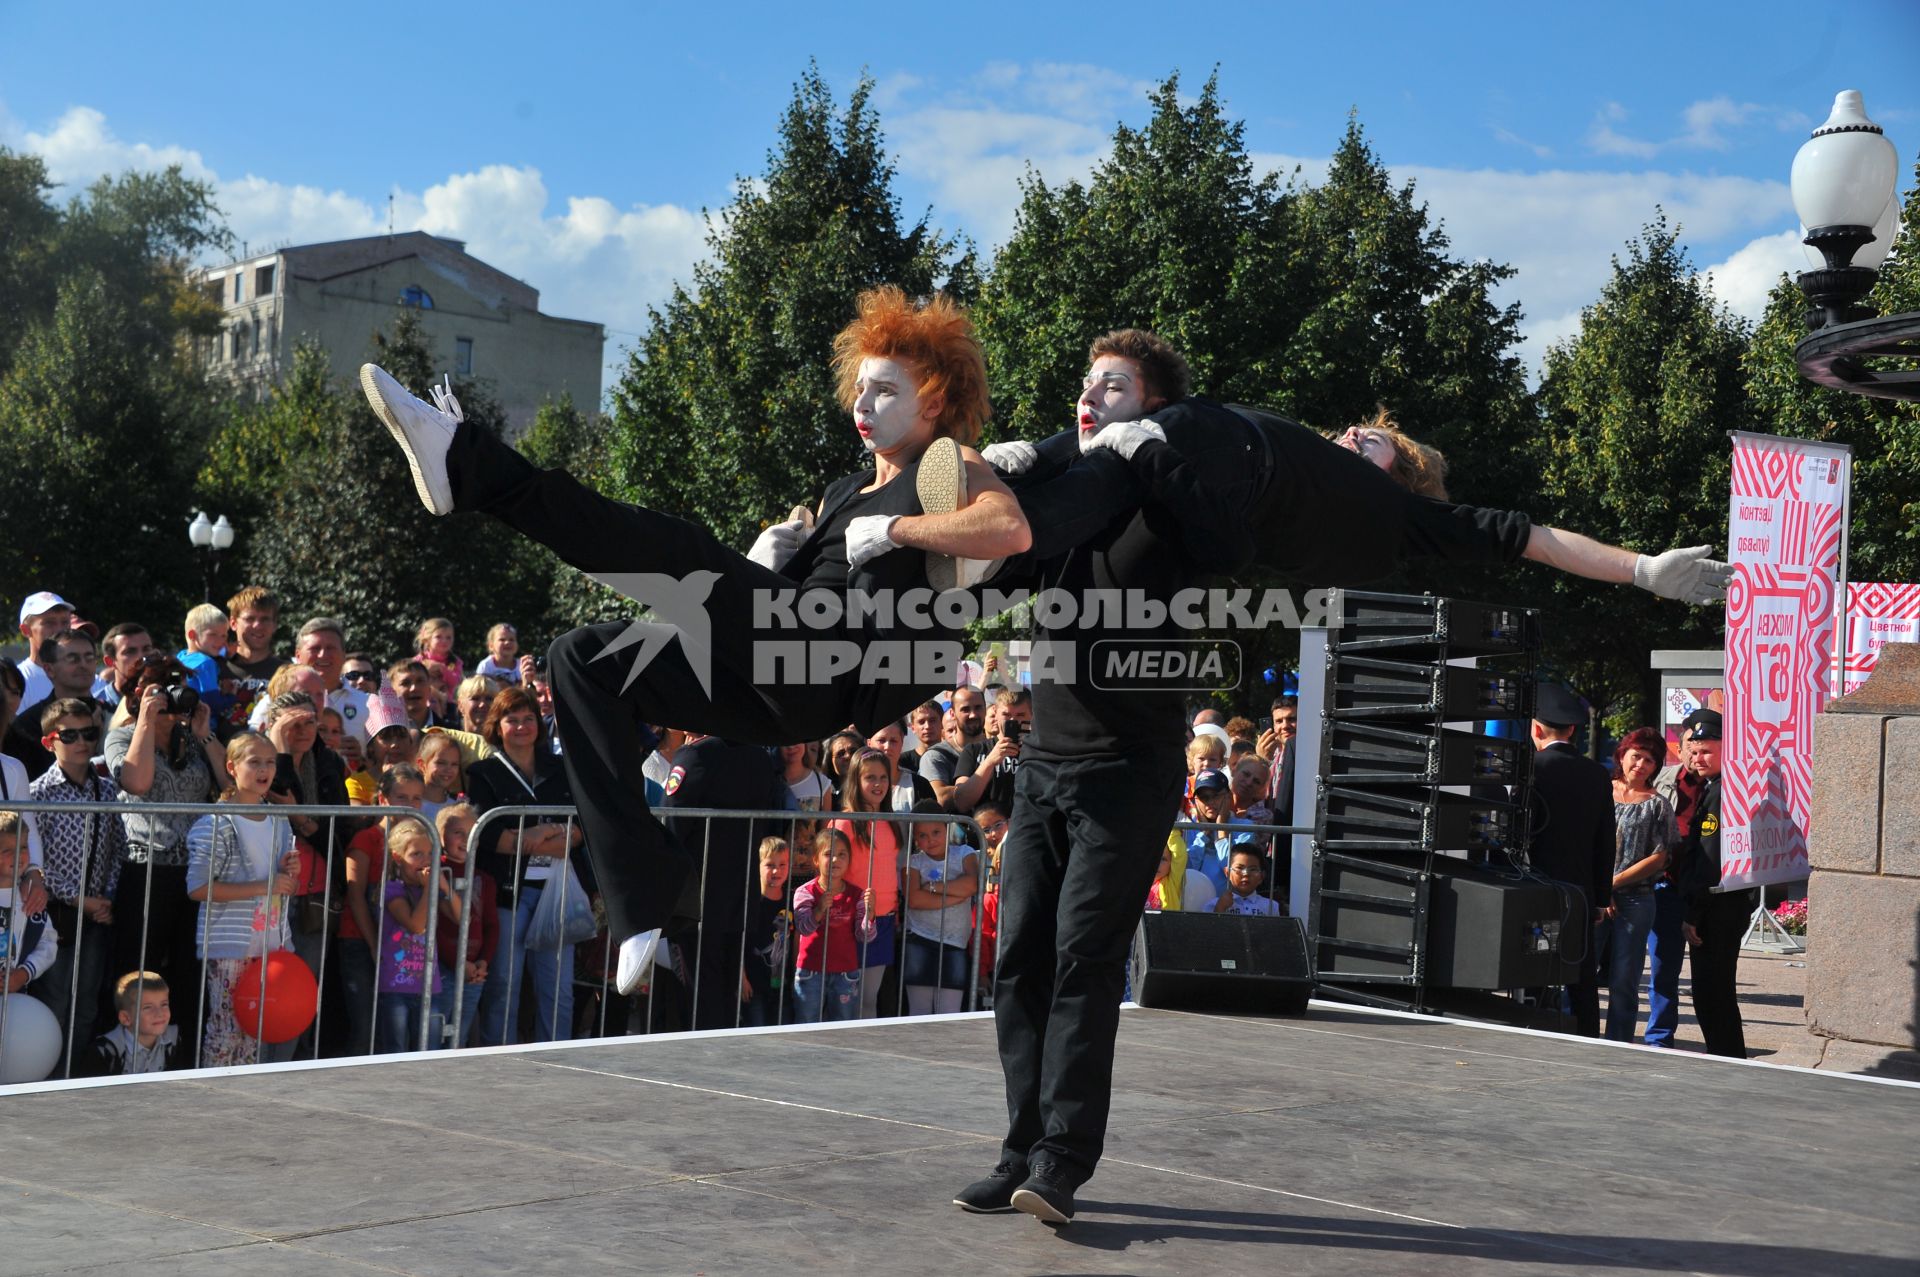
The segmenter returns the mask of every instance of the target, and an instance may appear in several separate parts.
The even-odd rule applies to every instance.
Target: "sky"
[[[1572,335],[1626,244],[1661,206],[1723,301],[1753,319],[1781,271],[1807,269],[1786,180],[1794,153],[1841,89],[1856,88],[1901,152],[1903,193],[1920,150],[1920,0],[1862,0],[1846,6],[1771,3],[1144,5],[796,6],[627,3],[291,6],[138,8],[115,0],[0,0],[0,145],[40,153],[69,194],[101,174],[176,163],[214,185],[234,236],[254,249],[415,228],[466,240],[472,253],[538,287],[543,311],[606,324],[610,370],[646,325],[648,312],[705,252],[705,211],[724,208],[738,178],[760,174],[794,84],[813,58],[841,102],[863,73],[872,77],[904,211],[992,250],[1011,231],[1020,175],[1030,166],[1051,183],[1086,177],[1107,152],[1115,123],[1143,124],[1148,89],[1176,72],[1190,91],[1214,74],[1258,164],[1316,179],[1354,112],[1377,155],[1426,202],[1459,254],[1516,267],[1500,299],[1522,306],[1523,358],[1536,367],[1548,343]]]

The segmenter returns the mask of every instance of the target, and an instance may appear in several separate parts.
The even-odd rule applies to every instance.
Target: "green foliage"
[[[1503,266],[1457,261],[1410,184],[1396,186],[1351,121],[1322,185],[1257,175],[1239,122],[1226,118],[1212,77],[1191,104],[1182,104],[1177,76],[1150,93],[1153,115],[1143,129],[1117,128],[1112,153],[1087,183],[1050,187],[1035,174],[1025,181],[1013,235],[997,256],[976,314],[988,355],[1002,436],[1035,437],[1068,427],[1092,338],[1117,326],[1147,327],[1179,345],[1193,367],[1195,392],[1217,399],[1273,407],[1311,425],[1338,428],[1388,406],[1411,432],[1455,451],[1473,495],[1499,495],[1510,504],[1523,486],[1510,455],[1532,426],[1530,401],[1516,354],[1518,310],[1494,306],[1489,291],[1512,272]],[[1250,668],[1293,663],[1297,637],[1279,632],[1239,636]],[[1436,579],[1422,568],[1421,589]]]
[[[1583,311],[1580,333],[1549,350],[1540,391],[1543,425],[1531,451],[1539,470],[1539,494],[1527,507],[1538,522],[1581,532],[1645,553],[1707,542],[1723,552],[1727,521],[1730,430],[1753,428],[1742,363],[1748,343],[1747,326],[1724,309],[1690,267],[1676,231],[1660,215],[1628,247],[1597,302]],[[1722,624],[1718,608],[1690,608],[1634,590],[1555,573],[1547,619],[1547,659],[1604,714],[1617,701],[1634,696],[1637,721],[1653,721],[1647,653],[1651,647],[1718,647]]]
[[[1746,360],[1747,392],[1762,427],[1784,435],[1846,444],[1853,449],[1853,483],[1848,578],[1855,581],[1920,581],[1920,405],[1877,399],[1818,386],[1800,376],[1792,350],[1807,335],[1805,298],[1784,275],[1771,295],[1768,309],[1756,332]],[[1886,262],[1868,302],[1879,314],[1920,312],[1920,184],[1914,185],[1904,207],[1893,256]]]
[[[292,474],[300,472],[318,457],[327,441],[336,436],[347,404],[332,382],[327,352],[316,342],[309,340],[297,344],[289,373],[264,403],[235,403],[229,418],[211,440],[197,479],[199,505],[226,512],[236,522],[251,528],[258,525],[272,504],[273,490]]]
[[[603,490],[614,486],[611,434],[603,417],[581,412],[568,395],[542,404],[530,428],[517,443],[518,449],[538,467],[564,469],[590,487]],[[520,630],[556,635],[574,627],[613,617],[631,616],[632,602],[543,551],[536,551],[548,567],[550,587],[543,616],[529,617]]]
[[[274,399],[266,415],[282,414],[312,433],[313,444],[301,450],[266,495],[266,510],[244,548],[247,578],[277,590],[292,624],[317,613],[340,616],[347,622],[349,644],[382,658],[408,651],[415,629],[427,615],[446,615],[454,621],[459,642],[472,652],[492,622],[541,615],[546,574],[533,549],[503,526],[483,518],[435,518],[421,507],[403,454],[356,390],[323,392],[310,371]],[[400,308],[392,332],[377,334],[371,355],[406,385],[423,388],[433,379],[431,357],[412,311]],[[454,383],[468,425],[498,433],[505,419],[498,406],[478,385]]]
[[[628,499],[692,519],[739,546],[798,501],[816,500],[826,482],[859,468],[862,454],[845,412],[836,401],[829,357],[832,337],[851,318],[857,292],[886,282],[923,295],[945,280],[962,301],[970,300],[976,268],[956,243],[930,229],[925,219],[903,229],[872,98],[872,81],[863,78],[840,114],[816,67],[797,84],[761,183],[739,182],[735,201],[709,224],[710,260],[696,266],[691,289],[677,288],[663,308],[652,312],[650,326],[613,391],[612,452],[616,489]]]
[[[123,339],[132,316],[98,272],[81,269],[61,281],[50,321],[32,325],[0,384],[0,508],[7,510],[14,534],[0,539],[0,590],[12,601],[35,589],[56,589],[102,625],[138,618],[161,634],[173,633],[198,592],[198,566],[190,556],[181,497],[190,488],[197,445],[206,427],[203,403],[164,366],[158,367]]]

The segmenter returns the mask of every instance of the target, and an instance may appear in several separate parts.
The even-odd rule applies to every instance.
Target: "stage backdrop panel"
[[[1844,649],[1843,694],[1850,694],[1864,683],[1875,667],[1881,647],[1888,642],[1920,642],[1920,585],[1895,583],[1848,583],[1846,608],[1848,640]]]
[[[1827,698],[1834,649],[1836,600],[1851,455],[1843,446],[1738,431],[1734,433],[1728,557],[1734,569],[1726,604],[1725,666],[1727,702],[1724,738],[1722,885],[1727,889],[1807,877],[1806,834],[1811,803],[1811,723]]]

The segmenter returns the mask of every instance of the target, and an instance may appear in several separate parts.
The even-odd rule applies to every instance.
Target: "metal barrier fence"
[[[883,899],[892,897],[894,909],[881,908],[876,938],[859,944],[862,978],[856,982],[866,999],[860,1019],[877,1008],[878,990],[866,995],[876,972],[894,973],[913,924],[899,906],[911,907],[912,827],[925,824],[948,829],[941,846],[957,846],[951,831],[964,830],[984,849],[985,833],[971,817],[942,813],[878,812],[798,812],[788,809],[743,809],[665,808],[656,813],[680,826],[699,821],[698,847],[681,845],[694,856],[700,871],[678,903],[680,916],[695,924],[676,929],[664,938],[655,973],[663,963],[673,970],[686,995],[688,1022],[695,1029],[741,1027],[761,1021],[780,1026],[810,1010],[796,999],[795,984],[812,973],[794,962],[801,937],[793,927],[798,889],[813,878],[792,871],[801,854],[813,855],[804,832],[840,825],[866,828],[881,823],[893,826],[896,862],[891,871],[877,861],[882,853],[873,837],[852,837],[855,863],[848,874]],[[788,846],[789,872],[782,886],[768,970],[768,982],[779,981],[775,997],[747,996],[749,943],[747,937],[712,936],[705,921],[725,907],[710,895],[715,888],[714,829],[716,822],[748,822],[748,841],[757,833],[780,837]],[[954,895],[954,881],[943,874],[936,893],[942,911],[971,901],[966,944],[960,947],[968,967],[964,990],[950,987],[946,963],[939,963],[932,986],[936,998],[943,992],[960,993],[962,1004],[979,1002],[982,936],[986,913],[980,902],[987,884],[987,867],[983,858],[966,896]],[[498,824],[514,821],[514,842],[522,841],[529,821],[570,822],[578,811],[565,807],[503,806],[485,812],[469,837],[474,847],[486,847]],[[606,1034],[606,1017],[613,1000],[608,991],[617,943],[610,938],[586,987],[597,1000],[597,1034]],[[732,1014],[718,1025],[702,1021],[703,982],[722,977],[743,995],[725,999]],[[759,891],[756,848],[737,848],[750,862],[718,877],[740,880],[742,920],[749,914],[752,896]],[[465,963],[455,975],[453,1041],[464,1044],[468,1030],[465,1026]],[[658,1029],[657,985],[649,979],[645,1010],[636,1024],[630,1017],[628,1031],[650,1033]],[[500,928],[510,986],[516,982],[522,947],[509,942],[512,933],[503,907]],[[544,1027],[550,1039],[561,1036],[559,1021],[566,1002],[555,992]],[[457,953],[467,954],[474,885],[469,880]],[[708,959],[708,944],[726,945],[731,972],[719,972]],[[910,990],[905,978],[897,978],[893,1012],[906,1013]],[[524,883],[525,857],[516,857],[513,891],[517,903]],[[822,944],[821,1013],[825,1013],[826,975],[847,973],[824,971],[828,956]],[[562,904],[571,888],[568,876],[560,873]],[[564,960],[553,973],[556,984],[566,976]],[[890,946],[889,951],[876,953],[875,946]]]
[[[271,863],[263,892],[265,919],[256,919],[261,941],[259,955],[249,949],[240,962],[276,950],[277,933],[286,930],[289,948],[307,964],[318,985],[328,967],[329,941],[337,939],[329,920],[348,907],[350,900],[335,901],[335,882],[354,885],[351,869],[339,858],[349,855],[339,822],[347,822],[356,833],[386,819],[418,823],[429,842],[430,865],[440,863],[439,839],[432,821],[413,808],[231,803],[189,804],[123,800],[103,802],[66,801],[62,802],[8,801],[0,809],[34,817],[66,814],[113,819],[128,815],[166,816],[173,821],[211,819],[208,880],[198,916],[187,937],[198,950],[186,964],[194,968],[195,1000],[192,1053],[195,1068],[202,1066],[206,1040],[209,983],[215,978],[212,963],[226,959],[208,956],[215,912],[209,905],[231,902],[215,900],[217,886],[249,884],[259,880],[221,877],[226,866],[216,853],[224,826],[225,838],[236,842],[241,838],[235,819],[247,817],[296,817],[323,822],[324,836],[305,841],[309,852],[323,846],[318,875],[308,865],[301,876],[308,889],[285,895],[276,890],[280,876],[288,870],[284,863]],[[72,1029],[79,1023],[84,947],[87,941],[87,910],[76,908],[74,935],[59,937],[59,944],[71,946],[60,1068],[61,1077],[71,1076],[76,1045],[83,1046]],[[131,972],[142,977],[156,965],[153,959],[155,921],[154,868],[184,868],[154,862],[155,849],[146,847],[147,857],[122,863],[142,867],[138,956]],[[298,1043],[310,1039],[317,1059],[324,1025],[324,998],[317,998],[313,1024],[290,1044],[254,1043],[254,1062],[299,1058]],[[322,924],[316,932],[318,946],[294,943],[295,926],[290,916],[296,903],[318,894]],[[4,1041],[15,966],[21,961],[8,936],[0,964],[0,1041]],[[428,922],[423,944],[431,953],[434,920],[438,913],[438,874],[427,875]],[[92,881],[92,858],[99,843],[90,830],[83,842],[79,879],[83,888]],[[377,987],[386,927],[375,925],[368,940]],[[385,901],[391,866],[384,841],[375,898]],[[430,997],[423,989],[420,1042],[425,1050]],[[268,968],[264,960],[260,965],[258,997],[266,1003]],[[370,1014],[366,1049],[370,1054],[376,1047],[374,1015]],[[145,993],[146,980],[135,981],[134,1007],[138,1008]],[[175,954],[161,966],[178,967],[185,956]],[[179,855],[190,859],[184,840]]]
[[[1261,850],[1272,863],[1270,871],[1265,874],[1260,894],[1277,901],[1281,899],[1280,886],[1288,879],[1287,868],[1292,854],[1291,835],[1313,834],[1313,826],[1267,824],[1243,820],[1224,822],[1207,822],[1182,819],[1174,822],[1170,836],[1215,830],[1215,854],[1223,854],[1230,865],[1232,849],[1245,843]],[[1298,916],[1305,917],[1304,901],[1289,901],[1288,905],[1299,910]],[[1193,849],[1193,840],[1188,838],[1189,854]]]
[[[271,950],[280,927],[287,926],[287,945],[308,965],[320,989],[312,1025],[291,1044],[255,1044],[246,1063],[321,1056],[329,977],[346,993],[347,1054],[464,1046],[475,1037],[474,1012],[484,1006],[499,1028],[479,1034],[483,1045],[518,1041],[517,1013],[529,963],[520,905],[532,868],[559,885],[562,918],[574,883],[561,857],[519,853],[532,823],[558,824],[570,849],[578,810],[568,807],[502,806],[481,813],[468,834],[465,873],[448,877],[456,901],[441,900],[446,851],[431,818],[409,807],[170,804],[126,800],[111,802],[6,802],[0,809],[34,815],[210,817],[235,838],[234,817],[279,817],[320,822],[314,836],[300,841],[315,863],[303,861],[298,891],[282,896],[272,872],[263,891],[267,921],[261,948]],[[822,939],[817,981],[796,962],[802,937],[794,926],[798,889],[818,874],[798,872],[819,832],[837,825],[850,835],[858,881],[893,908],[879,908],[874,939],[859,942],[859,1002],[844,1019],[878,1014],[879,981],[893,979],[892,1013],[984,1006],[982,979],[998,962],[982,960],[988,941],[986,896],[993,887],[985,833],[972,817],[946,813],[860,812],[670,808],[657,813],[680,827],[699,821],[697,874],[677,912],[685,921],[666,940],[646,987],[644,1014],[631,1004],[615,1032],[650,1033],[682,1024],[660,1024],[660,970],[672,970],[685,998],[685,1026],[701,1029],[829,1018],[828,976],[829,943]],[[754,847],[735,848],[749,863],[715,874],[715,823],[750,822],[748,840],[763,832],[787,842],[790,862],[767,945],[767,989],[752,989],[747,965],[752,938],[734,930],[714,936],[706,924],[722,882],[739,881],[742,928],[754,895],[763,891]],[[416,1008],[404,1010],[415,994],[380,993],[382,964],[393,929],[386,907],[395,861],[388,853],[395,822],[415,822],[427,835],[430,871],[424,874],[425,922],[416,942],[422,957]],[[596,1002],[591,1036],[607,1036],[616,940],[601,925],[592,941],[562,945],[548,968],[549,990],[534,979],[535,1041],[574,1037],[583,1025],[568,1011],[573,993],[583,991]],[[502,908],[496,956],[504,961],[503,978],[484,982],[499,998],[483,1002],[469,990],[470,941],[475,924],[482,850],[505,834],[511,821],[514,909]],[[81,995],[99,998],[99,989],[82,989],[81,951],[87,940],[87,910],[77,908],[75,935],[58,938],[75,951],[66,978],[60,1077],[72,1076],[75,1052],[91,1044],[77,1040]],[[941,873],[937,885],[911,871],[916,825],[945,826],[940,845],[979,856],[973,875]],[[195,1068],[205,1063],[206,1025],[214,960],[204,956],[213,932],[214,910],[202,907],[197,918],[194,1041],[189,1049]],[[1212,829],[1228,849],[1244,840],[1268,850],[1276,836],[1310,832],[1301,826],[1180,820],[1173,824],[1168,838]],[[154,875],[142,874],[138,955],[134,973],[153,969]],[[723,999],[730,1011],[719,1025],[701,1014],[703,981],[723,977],[740,994]],[[0,1040],[4,1040],[12,971],[20,959],[9,942],[0,958]],[[378,873],[348,845],[355,835],[381,828]],[[356,937],[335,935],[335,920],[352,914],[371,963],[346,957]],[[871,828],[882,822],[892,826],[895,864],[889,874]],[[947,910],[966,906],[965,945],[950,945]],[[458,927],[450,964],[440,962],[439,927]],[[1286,873],[1281,859],[1263,883],[1265,896],[1276,898]],[[97,840],[87,837],[79,873],[82,889],[93,880],[90,862]],[[594,967],[583,981],[568,970],[583,951]],[[310,933],[287,922],[295,909],[318,923]],[[931,981],[908,985],[909,960],[923,976],[931,957]],[[966,978],[955,981],[950,950],[958,950]],[[709,959],[709,944],[723,946],[724,970]],[[218,864],[209,869],[209,900],[213,883],[227,882]],[[265,1001],[267,966],[261,963],[258,994]],[[382,1024],[405,1024],[401,1039]],[[935,924],[936,937],[913,929]],[[136,1008],[145,982],[135,983]]]

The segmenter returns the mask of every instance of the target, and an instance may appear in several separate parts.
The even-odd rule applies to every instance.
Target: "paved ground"
[[[1080,1219],[1057,1232],[1024,1216],[964,1217],[947,1202],[954,1189],[993,1163],[1004,1110],[988,1018],[967,1017],[610,1042],[321,1066],[0,1095],[0,1273],[176,1274],[765,1273],[1573,1274],[1651,1272],[1909,1275],[1920,1270],[1920,1225],[1912,1209],[1920,1103],[1918,1088],[1318,1004],[1303,1021],[1256,1021],[1137,1010],[1124,1014],[1109,1157],[1082,1195]],[[1796,1123],[1790,1141],[1761,1133],[1786,1118]]]
[[[1750,1057],[1771,1063],[1920,1081],[1920,1053],[1836,1040],[1815,1035],[1807,1030],[1804,1006],[1808,955],[1778,955],[1745,951],[1739,962],[1739,995]],[[1687,990],[1690,973],[1683,967],[1680,1029],[1677,1035],[1683,1046],[1704,1049]]]

